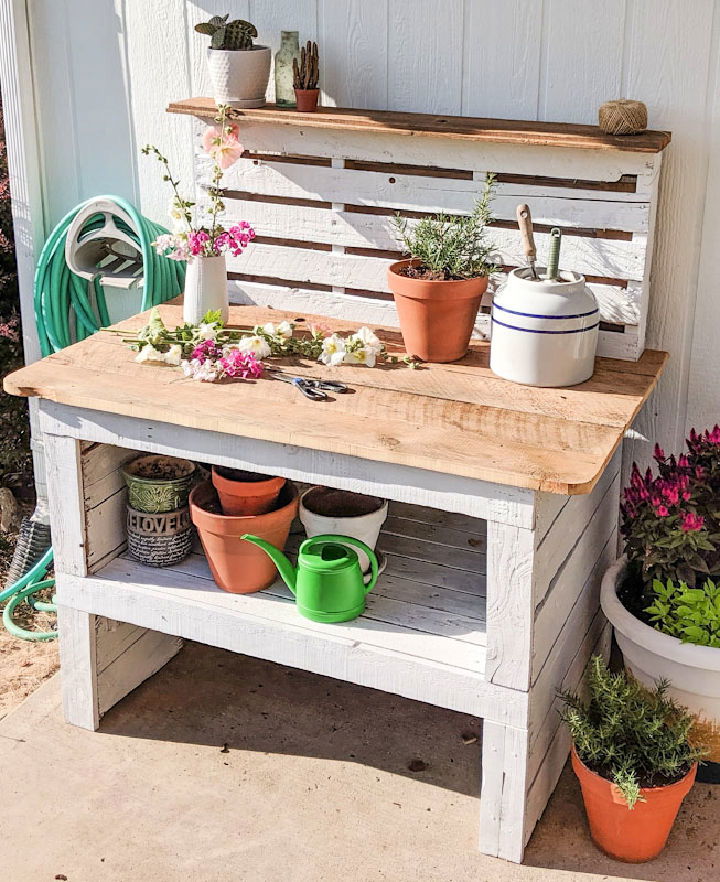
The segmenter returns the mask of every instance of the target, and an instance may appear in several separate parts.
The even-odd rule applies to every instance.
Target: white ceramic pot
[[[625,608],[617,596],[617,590],[625,575],[627,560],[623,556],[604,574],[601,591],[601,605],[604,613],[615,629],[615,636],[623,655],[625,666],[640,682],[651,687],[658,678],[666,678],[670,684],[669,693],[682,705],[688,708],[697,718],[695,729],[698,739],[709,746],[708,764],[699,766],[699,779],[720,781],[720,665],[720,648],[683,643],[677,638],[665,634],[640,621]]]
[[[524,385],[550,387],[572,386],[583,382],[593,375],[600,317],[596,299],[579,273],[560,271],[561,281],[532,280],[529,268],[520,268],[510,272],[504,285],[495,295],[492,309],[491,370],[499,376]]]
[[[224,104],[237,108],[251,108],[263,106],[266,102],[266,94],[269,78],[271,59],[271,52],[269,47],[257,45],[248,50],[217,50],[207,47],[208,68],[214,91],[214,99],[218,105]]]
[[[183,307],[183,321],[197,325],[208,311],[221,310],[223,322],[228,322],[229,308],[225,255],[209,257],[196,257],[188,262],[185,280]]]
[[[346,536],[357,539],[363,542],[374,551],[378,538],[380,530],[387,517],[388,511],[388,503],[386,499],[376,511],[364,515],[350,517],[344,516],[337,517],[317,514],[309,510],[304,503],[306,498],[315,488],[311,488],[301,495],[299,510],[299,516],[308,538],[321,535],[329,535]],[[363,572],[367,572],[371,566],[366,554],[359,549],[353,548],[358,555],[359,562]]]

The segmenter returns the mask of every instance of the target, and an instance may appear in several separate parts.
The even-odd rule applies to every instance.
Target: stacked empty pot
[[[180,562],[189,555],[192,545],[192,528],[188,500],[196,467],[191,461],[163,455],[143,455],[123,466],[122,473],[128,488],[127,526],[129,552],[136,559],[147,566],[164,567]]]
[[[232,593],[253,593],[269,587],[277,578],[277,569],[266,553],[254,545],[241,539],[244,534],[251,534],[265,540],[281,550],[285,547],[293,520],[298,511],[298,494],[293,484],[284,478],[267,476],[245,471],[213,466],[211,482],[204,482],[194,488],[190,497],[191,518],[198,531],[213,577],[220,588]]]

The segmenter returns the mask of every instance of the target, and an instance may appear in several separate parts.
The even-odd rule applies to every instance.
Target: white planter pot
[[[333,517],[314,513],[305,506],[304,501],[306,497],[315,488],[311,488],[301,495],[299,510],[299,517],[308,537],[323,535],[347,536],[361,541],[374,551],[381,527],[387,517],[388,511],[388,503],[385,499],[380,509],[365,515],[351,517]],[[353,548],[358,555],[359,562],[363,572],[367,572],[371,566],[366,554],[359,549]]]
[[[207,47],[207,61],[214,92],[214,99],[218,105],[224,104],[237,108],[251,108],[263,106],[266,102],[266,93],[268,85],[271,61],[271,52],[269,47],[258,45],[249,50],[217,50]]]
[[[221,310],[223,322],[228,322],[229,312],[227,275],[225,255],[209,257],[196,257],[188,262],[185,280],[183,307],[183,321],[198,325],[209,310]]]
[[[509,273],[505,285],[495,294],[493,305],[490,368],[499,376],[524,385],[548,387],[572,386],[583,382],[592,376],[597,345],[600,316],[596,300],[580,274],[562,270],[560,281],[531,280],[529,268],[519,268]]]
[[[720,768],[720,717],[720,648],[701,646],[682,642],[677,638],[662,633],[635,618],[623,605],[617,597],[617,589],[624,577],[627,564],[626,558],[622,557],[604,574],[601,591],[601,605],[604,613],[615,629],[615,636],[623,655],[625,666],[640,682],[651,687],[658,678],[666,678],[670,684],[669,692],[680,704],[685,706],[697,717],[696,732],[699,738],[710,747],[709,767],[699,766],[700,779],[715,780]]]

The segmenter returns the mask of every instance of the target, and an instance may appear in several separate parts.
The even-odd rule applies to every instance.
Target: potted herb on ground
[[[224,16],[214,16],[207,22],[196,24],[195,31],[211,37],[211,43],[207,50],[208,67],[214,90],[214,97],[218,106],[227,105],[238,108],[262,107],[265,103],[271,63],[271,52],[268,46],[254,45],[252,39],[258,35],[255,26],[244,20],[228,21],[229,13]]]
[[[492,219],[490,208],[494,187],[494,176],[488,175],[482,196],[477,200],[472,214],[467,217],[457,217],[442,213],[413,222],[400,215],[393,221],[398,239],[409,258],[393,263],[388,269],[388,284],[394,295],[402,334],[408,354],[430,362],[443,363],[457,360],[466,353],[481,299],[487,287],[488,277],[496,268],[491,258],[494,245],[485,241],[486,228]]]
[[[602,609],[614,627],[626,668],[638,679],[649,686],[658,676],[668,679],[669,693],[695,715],[694,738],[708,745],[709,753],[698,774],[700,780],[720,784],[720,427],[702,434],[692,431],[687,442],[687,454],[668,456],[656,446],[657,475],[649,469],[643,474],[634,466],[630,484],[624,491],[622,530],[625,542],[625,554],[604,576],[601,593]]]
[[[664,847],[682,801],[692,786],[702,749],[692,745],[687,736],[694,720],[668,696],[666,683],[658,682],[650,691],[623,672],[611,674],[600,655],[591,660],[588,679],[589,701],[585,702],[576,694],[566,692],[561,695],[564,705],[561,716],[568,726],[573,743],[572,766],[580,782],[592,838],[601,849],[612,857],[628,862],[644,862],[657,856]]]

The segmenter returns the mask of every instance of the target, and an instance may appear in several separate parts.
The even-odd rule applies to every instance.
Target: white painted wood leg
[[[96,633],[95,616],[58,603],[57,616],[57,624],[60,654],[63,710],[66,721],[83,728],[93,730],[98,728],[100,718],[98,700],[96,653]]]
[[[483,726],[482,783],[481,793],[480,850],[486,854],[521,863],[526,842],[532,830],[526,830],[526,800],[528,757],[528,731],[499,723],[485,720]]]

